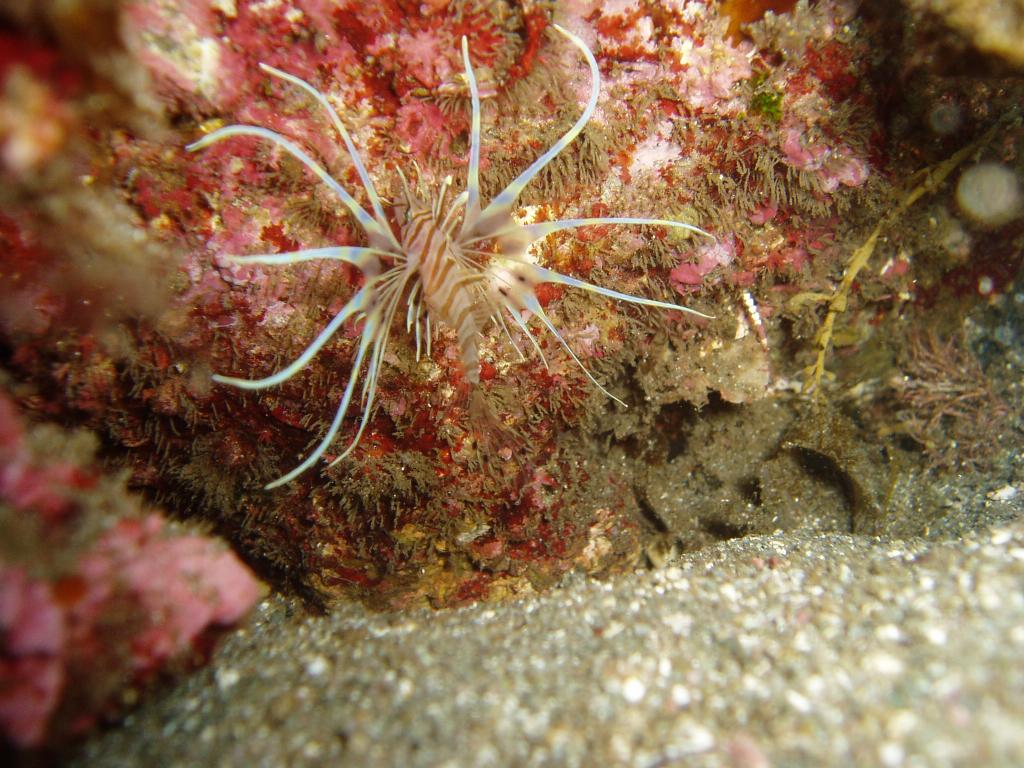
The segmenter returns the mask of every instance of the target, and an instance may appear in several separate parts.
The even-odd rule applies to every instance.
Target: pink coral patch
[[[260,596],[263,588],[238,558],[217,540],[171,529],[159,515],[140,511],[137,500],[108,484],[101,488],[102,475],[96,466],[46,454],[37,447],[36,430],[25,428],[12,400],[0,394],[0,506],[9,512],[0,535],[18,534],[19,549],[8,548],[0,558],[0,736],[20,748],[30,748],[86,730],[112,702],[108,699],[125,685],[144,681],[158,673],[171,658],[188,658],[209,629],[238,622]],[[113,522],[112,504],[123,505]],[[65,691],[76,691],[65,700]]]
[[[396,133],[405,142],[419,161],[424,162],[431,158],[448,157],[451,141],[450,131],[452,122],[433,104],[415,99],[402,105],[397,112]]]
[[[169,658],[188,650],[190,644],[209,626],[230,624],[240,619],[260,595],[260,586],[234,555],[207,539],[196,536],[174,536],[166,534],[162,518],[152,515],[140,520],[123,520],[101,538],[94,549],[81,560],[79,572],[89,583],[96,586],[79,606],[84,610],[75,612],[78,618],[90,618],[94,603],[105,601],[116,589],[128,593],[141,611],[146,624],[132,642],[132,666],[135,673],[148,674]]]

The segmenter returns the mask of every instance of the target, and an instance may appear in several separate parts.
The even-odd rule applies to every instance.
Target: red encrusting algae
[[[594,572],[629,566],[639,555],[643,521],[629,492],[595,503],[596,489],[607,486],[604,440],[620,445],[649,431],[662,407],[676,403],[704,404],[714,391],[737,403],[769,396],[769,375],[796,365],[768,342],[806,333],[814,314],[794,316],[787,303],[795,294],[827,291],[842,271],[858,203],[884,186],[885,160],[864,27],[845,2],[798,3],[750,25],[735,5],[700,0],[565,2],[554,13],[541,3],[356,3],[343,0],[195,2],[127,3],[121,17],[129,60],[142,63],[170,126],[145,133],[117,123],[87,130],[80,120],[87,106],[27,60],[24,66],[48,96],[21,105],[52,103],[77,154],[60,187],[107,195],[102,211],[121,224],[118,253],[153,247],[162,256],[110,274],[137,274],[148,290],[71,290],[47,274],[87,262],[82,252],[43,234],[49,221],[30,200],[0,217],[0,271],[23,276],[0,285],[6,366],[38,389],[27,406],[96,428],[134,485],[170,505],[209,518],[268,573],[323,600],[355,595],[376,605],[447,604],[539,588],[578,566]],[[626,293],[679,301],[717,317],[705,327],[589,297],[555,284],[537,294],[574,349],[630,408],[611,407],[552,339],[537,335],[548,369],[518,329],[512,335],[528,357],[521,362],[501,332],[490,328],[481,341],[481,384],[511,438],[491,452],[482,450],[472,432],[457,343],[439,335],[430,360],[415,361],[415,348],[396,330],[383,367],[375,411],[362,444],[344,463],[268,494],[259,488],[301,457],[330,420],[349,376],[361,326],[349,322],[302,373],[272,391],[243,393],[210,383],[211,374],[263,377],[294,359],[362,284],[359,271],[347,265],[295,265],[283,271],[231,262],[224,256],[365,243],[337,200],[290,157],[253,139],[240,138],[191,157],[184,145],[230,122],[265,125],[302,145],[365,204],[353,165],[312,101],[268,77],[257,64],[276,65],[309,81],[337,108],[385,199],[398,195],[398,170],[429,183],[466,174],[470,106],[458,46],[464,33],[483,92],[482,186],[485,199],[503,187],[573,124],[589,94],[589,76],[572,49],[546,29],[553,20],[582,37],[595,52],[604,80],[596,114],[586,129],[524,192],[523,221],[631,214],[690,221],[716,234],[713,245],[667,231],[596,228],[550,238],[535,250],[538,264]],[[872,279],[873,295],[897,296],[912,286],[920,264],[910,262]],[[124,313],[119,296],[152,296]],[[20,189],[28,183],[15,165],[3,170]],[[768,327],[750,334],[751,305]],[[332,454],[342,450],[356,427],[347,423]]]
[[[514,440],[485,457],[469,430],[457,346],[439,337],[431,361],[415,363],[410,345],[395,336],[379,385],[380,406],[354,456],[322,477],[313,473],[270,495],[258,490],[325,428],[346,381],[359,328],[352,324],[298,377],[259,397],[210,385],[210,373],[262,376],[294,358],[361,283],[349,266],[295,266],[286,273],[228,262],[222,256],[361,242],[338,204],[289,158],[245,138],[189,158],[182,145],[228,121],[266,125],[308,147],[351,191],[360,186],[351,164],[309,101],[268,81],[258,62],[282,67],[314,83],[339,110],[384,195],[396,192],[396,168],[431,179],[464,174],[469,106],[457,44],[464,33],[484,91],[483,183],[499,189],[576,119],[589,86],[573,53],[544,31],[550,20],[539,4],[510,7],[438,2],[411,16],[400,3],[128,3],[122,17],[129,54],[142,63],[181,131],[149,139],[116,130],[103,135],[88,160],[137,212],[138,231],[183,255],[160,311],[135,328],[81,325],[56,354],[46,344],[69,310],[55,309],[47,326],[10,335],[19,374],[41,382],[48,408],[84,419],[124,452],[118,458],[139,488],[212,517],[247,552],[285,580],[328,596],[349,590],[381,604],[458,601],[468,578],[474,595],[501,594],[551,582],[591,551],[608,551],[608,560],[586,560],[596,570],[627,564],[639,545],[630,499],[610,504],[621,524],[599,526],[611,544],[594,548],[595,511],[585,503],[593,483],[581,445],[565,437],[584,424],[597,430],[608,405],[550,339],[538,338],[551,369],[533,356],[523,363],[493,329],[482,342],[482,384]],[[860,48],[832,43],[840,11],[823,2],[805,23],[808,49],[822,52],[810,70],[796,56],[780,65],[751,42],[730,40],[727,20],[714,3],[679,1],[662,4],[569,2],[559,21],[593,43],[606,80],[597,114],[585,133],[526,192],[534,220],[632,213],[693,218],[720,237],[714,248],[667,233],[599,228],[549,240],[538,249],[541,264],[636,295],[669,296],[672,288],[728,325],[735,287],[760,285],[765,317],[777,312],[772,284],[814,284],[835,265],[836,255],[811,248],[805,235],[836,221],[845,181],[863,182],[835,162],[861,162],[864,135],[830,125],[832,89],[817,80],[826,54],[834,71],[863,68]],[[691,383],[673,396],[701,404],[719,375],[700,360],[714,355],[720,332],[648,315],[546,284],[537,292],[541,305],[556,315],[577,353],[600,363],[603,378],[625,395],[634,386],[619,373],[649,355],[669,351],[671,378]],[[759,152],[765,158],[742,197],[714,185]],[[809,159],[786,156],[787,136],[843,136],[833,145],[816,140]],[[639,428],[661,396],[617,416],[621,435]],[[800,193],[775,194],[792,172],[803,176]],[[641,387],[661,391],[665,384],[651,379]],[[777,210],[756,224],[755,210]]]

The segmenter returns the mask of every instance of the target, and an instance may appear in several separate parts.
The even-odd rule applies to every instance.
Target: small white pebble
[[[875,633],[876,637],[880,640],[892,642],[897,642],[901,640],[902,636],[902,632],[896,625],[890,624],[885,624],[876,628]]]
[[[322,676],[328,672],[330,668],[330,663],[323,655],[315,655],[310,657],[306,660],[305,669],[306,673],[311,677],[317,678]]]
[[[990,540],[992,544],[999,546],[1007,543],[1013,539],[1013,531],[1003,528],[992,530]]]
[[[731,583],[723,583],[718,589],[718,593],[726,602],[736,604],[739,599],[739,594],[737,589]]]
[[[312,740],[304,744],[302,752],[304,757],[308,759],[315,759],[320,757],[323,753],[323,747],[318,741]]]
[[[674,613],[667,616],[663,619],[664,624],[676,635],[684,635],[688,634],[693,624],[693,619],[688,615],[680,613]]]
[[[625,630],[625,626],[621,622],[615,621],[611,621],[605,627],[602,635],[603,639],[608,640],[620,634]]]
[[[396,694],[398,699],[403,701],[408,699],[411,696],[415,689],[414,683],[408,678],[403,678],[398,681],[396,688]]]
[[[217,684],[221,692],[226,692],[236,685],[240,679],[240,674],[235,668],[230,668],[218,669],[215,675]]]
[[[622,695],[629,703],[637,703],[642,700],[646,692],[646,687],[642,681],[635,677],[629,677],[624,680],[622,686]]]
[[[882,652],[878,652],[869,655],[865,658],[864,663],[865,667],[872,672],[881,675],[892,676],[896,676],[902,673],[904,669],[904,664],[900,659],[892,655]]]
[[[987,499],[995,501],[1009,501],[1016,497],[1018,490],[1015,486],[1008,484],[1000,488],[992,491],[987,494]],[[992,538],[992,543],[1003,543],[1010,538],[1010,533],[1004,529],[993,533]],[[1006,538],[1001,541],[996,542],[996,533],[1000,533],[1004,534]]]
[[[986,583],[979,585],[975,592],[979,605],[987,611],[996,611],[1003,607],[1003,601],[1004,595],[999,591]]]
[[[945,645],[948,638],[948,633],[944,628],[936,625],[926,625],[922,631],[925,639],[930,643],[934,645]]]
[[[703,753],[713,749],[715,745],[715,739],[713,733],[705,727],[696,723],[687,723],[677,728],[677,732],[672,739],[673,753],[679,756]]]
[[[896,768],[903,764],[904,756],[904,749],[900,744],[893,742],[886,742],[881,745],[879,749],[879,757],[881,764],[889,768]]]
[[[692,702],[692,696],[688,688],[679,684],[677,684],[672,686],[670,693],[673,704],[681,708],[687,707]]]
[[[795,710],[802,714],[806,714],[810,712],[812,708],[811,701],[803,695],[793,690],[787,690],[785,695],[788,702]]]
[[[918,726],[918,717],[912,711],[905,709],[900,709],[889,714],[886,726],[887,732],[893,737],[902,740],[912,733]]]

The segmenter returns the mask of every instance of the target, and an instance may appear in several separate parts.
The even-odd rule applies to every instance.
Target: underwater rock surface
[[[443,605],[534,592],[576,567],[598,574],[630,568],[651,542],[651,530],[630,489],[637,471],[662,460],[648,438],[676,439],[658,423],[666,406],[700,408],[712,399],[740,405],[787,392],[804,361],[790,358],[790,315],[813,328],[815,305],[848,255],[842,239],[860,234],[849,214],[885,193],[884,150],[871,118],[879,107],[868,23],[844,3],[799,4],[740,33],[728,9],[711,2],[634,4],[436,3],[410,13],[401,3],[351,4],[340,2],[118,3],[27,6],[13,18],[41,34],[20,43],[9,63],[5,172],[12,182],[12,207],[3,220],[14,283],[5,286],[7,365],[55,413],[98,430],[135,486],[174,509],[211,520],[269,578],[324,603],[355,596],[377,606]],[[492,440],[475,432],[457,339],[435,325],[433,353],[418,361],[410,338],[395,328],[376,383],[376,406],[358,448],[340,465],[316,467],[270,494],[261,487],[290,469],[326,431],[352,371],[361,330],[355,317],[294,378],[256,394],[211,382],[211,374],[263,377],[294,360],[360,286],[360,272],[335,261],[281,267],[234,263],[226,256],[364,244],[342,203],[287,153],[250,136],[224,141],[196,156],[185,145],[229,123],[257,124],[293,139],[368,205],[352,162],[315,101],[272,80],[260,63],[309,80],[340,113],[373,182],[388,202],[400,195],[399,171],[428,187],[452,173],[460,190],[466,173],[469,107],[459,44],[466,37],[483,104],[481,184],[485,203],[574,123],[592,86],[578,50],[548,28],[554,19],[594,49],[603,80],[595,114],[581,135],[525,189],[523,216],[532,221],[629,215],[671,218],[704,227],[714,241],[659,227],[590,227],[544,239],[527,256],[545,266],[622,293],[675,302],[714,316],[711,322],[616,302],[555,283],[539,286],[536,296],[574,352],[628,408],[609,400],[534,319],[530,333],[491,324],[480,337],[480,390],[506,436]],[[122,33],[101,51],[90,37],[61,37],[101,8]],[[339,454],[355,434],[359,418],[350,418],[326,458]],[[887,295],[913,279],[905,271],[877,285]],[[631,454],[626,465],[609,459],[608,441]]]
[[[482,745],[493,728],[497,764],[556,753],[662,765],[692,753],[733,764],[799,763],[801,721],[839,734],[840,693],[864,705],[861,742],[835,742],[842,758],[872,764],[961,754],[946,737],[963,718],[958,696],[989,708],[994,763],[1013,763],[1020,745],[996,735],[1021,706],[1012,692],[982,695],[1006,660],[985,643],[1015,644],[1009,622],[970,576],[979,569],[1001,584],[1016,577],[1024,401],[1024,216],[1024,82],[1015,47],[1021,3],[938,0],[634,0],[363,2],[347,0],[9,0],[0,10],[0,394],[11,423],[99,446],[82,461],[119,502],[90,513],[95,498],[58,473],[13,488],[0,504],[6,669],[35,692],[1,713],[55,712],[53,665],[22,663],[28,652],[60,658],[51,637],[34,645],[33,627],[54,625],[47,595],[62,586],[90,544],[145,519],[128,552],[180,535],[251,588],[227,615],[210,608],[174,651],[241,616],[258,594],[255,579],[211,538],[214,531],[276,591],[249,633],[234,637],[215,671],[185,686],[215,685],[219,700],[178,691],[90,748],[112,759],[158,727],[188,736],[199,763],[232,733],[296,736],[276,744],[291,757],[389,761],[416,743],[444,751],[412,718],[450,745]],[[523,261],[621,293],[691,307],[712,319],[612,300],[556,281],[533,289],[566,347],[529,311],[478,326],[479,382],[469,381],[464,341],[435,322],[430,353],[421,356],[401,310],[395,319],[363,433],[357,402],[321,462],[281,488],[263,488],[296,466],[322,438],[353,375],[366,322],[351,316],[295,376],[261,392],[241,391],[211,377],[264,378],[293,362],[366,284],[365,272],[339,260],[272,266],[229,257],[366,246],[365,227],[295,153],[251,133],[190,154],[186,146],[231,124],[257,125],[288,138],[368,209],[373,200],[321,104],[260,64],[307,80],[338,113],[383,200],[381,218],[399,232],[403,176],[417,189],[466,188],[472,132],[463,35],[482,103],[480,190],[485,205],[573,127],[593,90],[587,61],[554,23],[592,49],[601,81],[593,117],[521,194],[516,223],[631,216],[693,223],[711,239],[670,227],[589,226],[553,234],[526,251]],[[920,576],[951,611],[959,589],[976,643],[951,621],[908,640],[865,584],[876,570],[908,625],[930,598]],[[538,705],[558,637],[577,641],[583,711]],[[320,688],[276,689],[316,635],[310,669],[339,702],[304,730],[293,717]],[[27,538],[19,514],[54,493],[95,522],[71,548],[45,514]],[[501,652],[471,668],[462,700],[454,666],[427,671],[443,640],[475,659],[492,619]],[[372,662],[406,614],[412,624],[401,680]],[[136,687],[107,680],[87,689],[90,714],[111,698],[133,703]],[[828,597],[821,624],[798,649],[790,629],[815,620],[793,606]],[[775,616],[746,639],[740,619],[713,606],[743,596],[745,616]],[[755,665],[780,654],[801,657],[787,682]],[[484,242],[474,256],[498,289],[497,242]],[[273,670],[246,710],[239,691],[263,684],[232,665]],[[390,739],[387,700],[403,709],[407,740]],[[886,658],[868,670],[855,655],[855,637]],[[932,556],[964,575],[956,585],[924,564]],[[161,610],[177,616],[192,597],[172,590]],[[528,634],[534,613],[547,615],[552,639]],[[688,641],[722,686],[685,661]],[[480,673],[509,695],[485,701]],[[481,603],[468,611],[435,616],[420,610]],[[898,711],[916,690],[929,709]],[[626,617],[660,643],[646,649]],[[344,461],[329,467],[359,433],[362,440]],[[438,717],[467,714],[467,731]],[[147,674],[179,655],[160,651]],[[962,754],[985,756],[981,735]],[[914,665],[933,659],[951,678]],[[520,719],[499,725],[502,705]]]

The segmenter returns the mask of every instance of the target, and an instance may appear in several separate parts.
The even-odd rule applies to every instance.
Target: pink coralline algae
[[[6,739],[21,748],[39,746],[45,738],[49,721],[59,702],[66,680],[63,658],[66,652],[67,638],[64,610],[57,604],[49,584],[29,579],[24,570],[0,565],[0,633],[3,637],[0,659],[0,730]]]
[[[676,61],[673,69],[678,71],[683,93],[691,107],[697,109],[712,109],[724,113],[740,111],[743,103],[738,97],[734,86],[752,76],[751,58],[754,50],[749,43],[733,44],[721,38],[706,39],[698,45],[691,38],[673,41],[672,53]]]
[[[399,108],[397,112],[396,133],[408,145],[408,149],[418,161],[427,162],[431,157],[449,156],[452,137],[450,131],[452,124],[437,105],[421,101],[410,101]]]
[[[71,610],[72,635],[82,636],[82,628],[100,621],[106,606],[116,600],[127,600],[134,604],[143,622],[131,642],[130,663],[132,674],[144,678],[159,670],[162,664],[187,650],[210,627],[229,626],[241,619],[259,596],[262,589],[235,556],[210,539],[195,535],[175,535],[166,530],[164,520],[155,514],[136,520],[122,520],[101,536],[79,561],[77,574],[89,587],[88,592]]]
[[[421,30],[411,33],[402,33],[397,36],[395,47],[397,54],[406,70],[423,85],[430,88],[435,88],[450,78],[457,69],[453,61],[449,60],[450,52],[454,47],[449,40],[449,45],[442,47],[443,42],[436,33],[429,30]]]
[[[10,397],[0,395],[0,632],[0,736],[19,748],[35,747],[81,733],[104,714],[112,712],[125,688],[148,682],[172,660],[187,659],[203,649],[201,642],[212,628],[231,626],[244,616],[262,591],[257,581],[233,554],[210,538],[170,528],[159,515],[144,510],[88,461],[88,449],[81,445],[62,458],[50,455],[70,452],[67,448],[47,449],[48,443],[83,443],[82,437],[70,438],[53,427],[25,428]]]
[[[214,4],[199,0],[183,0],[179,3],[156,3],[146,0],[125,2],[124,17],[125,44],[141,64],[147,68],[156,83],[168,93],[187,95],[219,108],[226,108],[235,104],[241,95],[239,87],[243,81],[244,59],[217,36],[218,14]]]
[[[797,128],[790,127],[784,130],[781,145],[787,164],[799,170],[813,171],[820,180],[823,192],[830,193],[836,191],[840,184],[851,187],[861,186],[867,180],[869,169],[865,159],[857,156],[850,148],[838,142],[832,145],[808,140],[805,134]]]
[[[672,284],[680,293],[685,293],[688,287],[698,286],[702,284],[706,276],[718,267],[728,267],[736,260],[736,245],[735,238],[729,236],[704,245],[697,249],[693,256],[696,262],[685,262],[680,264],[669,273],[669,277]]]

